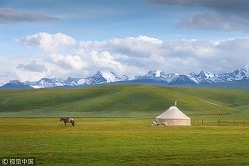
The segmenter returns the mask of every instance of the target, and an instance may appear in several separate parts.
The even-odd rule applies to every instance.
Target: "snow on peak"
[[[122,75],[121,76],[114,73],[115,72],[104,71],[103,73],[102,71],[102,75],[107,81],[107,83],[121,81],[126,81],[128,78],[128,76]]]
[[[136,76],[132,79],[125,75],[119,75],[112,71],[99,71],[93,75],[86,78],[82,77],[78,78],[72,78],[70,77],[66,79],[58,78],[55,77],[51,78],[42,78],[41,80],[33,82],[25,81],[27,82],[23,83],[17,80],[13,80],[8,83],[15,84],[21,84],[28,85],[34,88],[42,88],[61,87],[66,86],[64,87],[69,87],[89,85],[103,84],[108,83],[117,82],[124,81],[122,82],[133,80],[145,81],[152,80],[155,82],[160,82],[160,83],[164,82],[167,84],[171,85],[175,84],[179,85],[183,83],[191,84],[194,82],[198,84],[204,84],[221,82],[225,82],[245,80],[249,80],[249,70],[248,66],[243,66],[243,67],[232,72],[227,73],[213,74],[203,71],[199,73],[191,73],[187,75],[180,74],[174,73],[164,73],[164,71],[158,70],[151,70],[146,74],[142,76]],[[0,84],[1,87],[4,84]]]
[[[107,83],[112,82],[118,81],[113,73],[109,72],[102,72],[102,76],[107,80]]]
[[[206,78],[210,78],[214,76],[214,75],[204,71],[201,71],[199,75],[199,76],[203,78],[203,77]]]
[[[158,70],[157,69],[155,77],[160,77],[161,76],[161,72],[162,71]]]

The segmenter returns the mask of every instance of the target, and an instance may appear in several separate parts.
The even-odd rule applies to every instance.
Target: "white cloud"
[[[187,72],[198,72],[201,70],[206,70],[210,72],[223,72],[230,71],[243,66],[249,63],[249,59],[246,54],[249,50],[249,46],[245,43],[249,42],[247,38],[242,39],[218,41],[187,40],[175,40],[165,41],[145,36],[140,36],[133,38],[132,37],[121,39],[113,39],[106,41],[96,41],[80,42],[80,46],[84,53],[90,55],[91,50],[97,50],[98,53],[104,52],[108,52],[108,55],[112,57],[111,61],[116,63],[109,63],[110,66],[117,64],[126,68],[134,67],[136,71],[141,73],[153,69],[159,69],[168,72],[176,72],[180,73]],[[106,63],[99,58],[99,66],[106,67]],[[238,59],[238,55],[245,59]],[[232,51],[226,51],[230,49]],[[127,72],[127,70],[121,70]]]
[[[128,68],[129,66],[124,65],[120,63],[121,62],[115,60],[113,56],[107,51],[97,52],[98,51],[93,51],[89,54],[91,55],[91,59],[94,65],[94,68],[100,69],[100,70],[102,69],[114,71],[121,73],[127,72],[126,71],[126,67]]]
[[[39,49],[47,53],[55,53],[61,50],[65,50],[68,47],[72,45],[75,45],[77,42],[71,37],[61,33],[51,34],[43,32],[39,32],[39,33],[32,35],[24,37],[20,42],[20,43],[31,48]]]
[[[0,74],[0,86],[1,86],[10,81],[10,80],[14,80],[18,79],[18,77],[16,73],[17,72],[7,71],[1,71]]]
[[[23,57],[0,57],[0,61],[1,65],[0,70],[0,83],[6,83],[10,80],[14,80],[27,81],[27,80],[34,81],[39,79],[49,74],[49,70],[43,70],[45,71],[39,70],[38,72],[38,68],[41,67],[44,69],[47,68],[47,65],[44,59],[40,59],[40,58],[36,56],[31,58]],[[38,67],[37,65],[38,63]]]
[[[132,54],[132,56],[140,56],[138,57],[150,56],[150,54],[148,54],[147,50],[154,51],[155,53],[160,52],[160,48],[158,47],[164,42],[160,40],[155,38],[151,38],[146,36],[139,36],[135,38],[133,37],[129,37],[122,39],[116,39],[118,38],[107,40],[109,41],[91,41],[83,42],[85,41],[80,42],[81,49],[82,48],[83,48],[87,51],[95,50],[98,51],[107,51],[118,54],[124,54],[124,55],[133,53]]]
[[[87,65],[87,64],[83,62],[80,56],[76,55],[67,55],[55,54],[51,54],[50,56],[49,54],[50,61],[51,63],[60,67],[64,69],[65,70],[77,70],[81,69]]]
[[[202,70],[215,73],[220,72],[228,72],[241,67],[245,65],[249,65],[249,57],[247,53],[249,52],[249,38],[241,38],[218,41],[186,40],[171,40],[165,41],[145,36],[140,36],[138,37],[132,37],[121,39],[111,39],[107,41],[81,41],[77,48],[70,53],[65,54],[59,53],[47,53],[46,55],[27,58],[17,58],[11,57],[0,58],[1,67],[0,68],[0,75],[6,75],[7,72],[12,73],[13,79],[19,79],[23,81],[30,80],[36,80],[42,77],[86,77],[96,73],[98,71],[113,71],[119,74],[125,74],[131,76],[146,74],[151,69],[161,70],[167,72],[187,73],[192,72],[199,72]]]
[[[19,69],[33,72],[42,72],[47,71],[47,69],[45,65],[44,64],[40,64],[35,61],[31,61],[33,62],[29,64],[20,64],[16,67]]]

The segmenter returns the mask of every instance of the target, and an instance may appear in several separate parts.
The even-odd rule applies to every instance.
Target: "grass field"
[[[37,165],[249,165],[249,90],[238,90],[195,88],[165,87],[138,85],[116,85],[112,86],[101,86],[84,88],[68,89],[11,90],[0,90],[0,158],[21,157],[35,157]],[[174,101],[178,101],[178,108],[192,119],[192,126],[188,127],[151,126],[151,122],[158,115],[165,111],[169,106],[173,105]],[[76,122],[76,127],[66,126],[58,119],[62,116],[73,116]],[[217,110],[221,110],[220,124],[218,121]]]
[[[150,126],[151,119],[125,118],[80,118],[76,119],[76,127],[66,126],[56,118],[1,118],[0,125],[0,151],[1,157],[35,157],[37,165],[249,165],[249,126],[201,126],[179,127]]]
[[[47,89],[25,90],[4,90],[0,91],[0,117],[58,117],[62,116],[83,117],[140,117],[153,118],[163,112],[171,106],[177,101],[179,109],[193,119],[217,120],[217,110],[222,111],[222,118],[225,120],[249,120],[249,90],[207,89],[209,88],[191,88],[169,87],[138,85],[109,85],[104,86],[70,89]]]

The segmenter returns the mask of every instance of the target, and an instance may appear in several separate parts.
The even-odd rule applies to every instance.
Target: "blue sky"
[[[43,77],[86,77],[98,71],[114,71],[120,74],[134,75],[147,73],[151,69],[182,73],[206,71],[211,72],[227,72],[248,65],[249,38],[249,2],[245,0],[221,0],[217,1],[199,0],[177,0],[98,0],[94,1],[90,0],[10,0],[0,0],[0,7],[0,83],[8,81],[9,79],[30,80],[34,81]]]

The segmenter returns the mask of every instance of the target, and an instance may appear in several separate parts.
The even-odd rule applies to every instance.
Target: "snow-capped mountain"
[[[190,85],[188,86],[197,85],[210,85],[216,83],[222,83],[244,81],[249,81],[249,70],[245,67],[234,71],[230,73],[226,73],[214,74],[203,71],[199,73],[192,73],[184,75],[185,74],[170,73],[166,73],[162,71],[156,70],[151,70],[146,74],[142,76],[135,76],[135,78],[131,80],[128,76],[124,75],[118,75],[113,72],[103,72],[99,71],[95,74],[91,76],[84,78],[74,78],[70,77],[66,79],[58,78],[43,78],[39,81],[31,82],[27,81],[23,83],[17,80],[11,81],[0,88],[4,88],[34,88],[42,88],[65,87],[70,87],[85,86],[102,84],[113,83],[134,83],[149,84],[172,85]]]
[[[197,84],[197,83],[190,79],[188,76],[184,75],[180,75],[178,76],[171,81],[170,84],[171,85],[192,85]]]
[[[190,73],[188,76],[191,80],[198,84],[203,83],[212,83],[214,82],[210,79],[214,77],[214,75],[207,72],[201,71],[201,72],[197,74],[195,73]]]
[[[69,77],[65,80],[64,85],[65,86],[73,86],[71,87],[75,86],[78,86],[79,85],[79,81],[82,79],[78,78],[75,78]]]
[[[238,69],[230,73],[212,74],[202,71],[198,74],[194,73],[191,73],[187,76],[198,84],[216,83],[220,83],[236,81],[242,81],[249,80],[249,71],[246,67],[242,67],[244,68]]]
[[[92,76],[89,77],[85,79],[85,83],[83,84],[87,85],[90,85],[103,84],[108,82],[108,78],[105,78],[101,72],[99,70],[97,73]]]
[[[122,75],[121,76],[116,74],[113,72],[102,72],[98,71],[97,73],[92,76],[85,78],[74,78],[70,77],[66,79],[58,78],[42,78],[41,80],[33,82],[30,82],[28,81],[23,84],[28,85],[34,88],[44,88],[63,87],[72,87],[88,85],[95,85],[108,83],[122,81],[126,81],[128,80],[128,76]]]
[[[167,74],[161,71],[155,70],[151,70],[144,76],[136,76],[135,78],[136,80],[140,80],[141,83],[143,79],[144,81],[148,80],[152,80],[160,82],[162,85],[163,81],[165,84],[172,85],[192,85],[197,83],[188,77],[188,76],[180,74],[180,75],[176,73],[169,73]]]
[[[214,77],[211,78],[213,82],[229,82],[234,81],[249,80],[249,70],[247,68],[243,67],[243,68],[235,70],[234,72],[229,73],[215,74]]]
[[[2,89],[32,89],[32,87],[28,85],[26,85],[23,83],[17,80],[10,80],[12,81],[8,81],[10,82],[0,87]]]
[[[65,85],[65,80],[64,80],[60,78],[50,78],[52,79],[46,78],[42,78],[41,80],[34,82],[27,82],[24,84],[29,85],[34,88],[50,88],[54,87],[63,86]]]
[[[120,76],[116,74],[113,72],[102,72],[98,71],[97,73],[92,76],[85,78],[83,78],[78,81],[78,85],[91,85],[104,84],[113,82],[126,81],[128,80],[128,76],[122,75]]]
[[[142,76],[137,76],[136,75],[135,80],[150,80],[163,81],[167,83],[170,83],[178,77],[179,77],[179,74],[173,73],[169,73],[167,74],[162,71],[156,70],[153,70],[149,71],[146,75]]]
[[[162,71],[154,70],[149,71],[146,75],[142,76],[137,76],[136,75],[135,80],[139,80],[140,84],[141,83],[143,79],[145,83],[147,79],[148,80],[152,80],[156,81],[163,82],[168,85],[194,85],[218,83],[222,83],[236,81],[249,81],[249,71],[246,67],[242,67],[244,68],[238,69],[230,73],[213,74],[208,72],[202,71],[199,73],[191,73],[186,75],[173,73],[167,73],[167,74]]]

